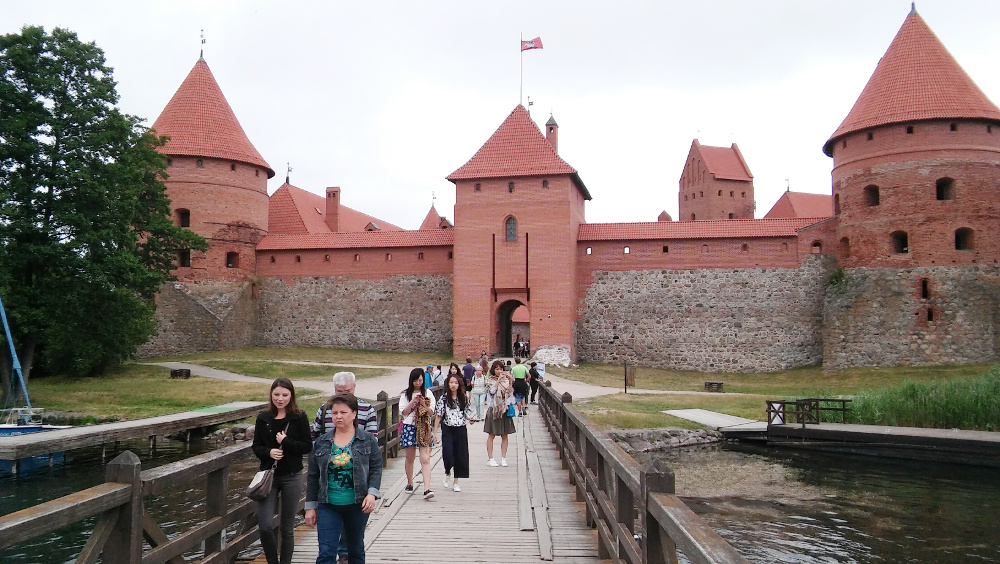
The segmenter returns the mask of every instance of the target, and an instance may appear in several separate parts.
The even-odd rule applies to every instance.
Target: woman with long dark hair
[[[312,448],[308,417],[296,404],[294,385],[286,378],[278,378],[271,383],[268,410],[260,413],[256,420],[252,449],[260,461],[259,470],[265,470],[274,466],[274,475],[272,488],[268,496],[258,503],[257,514],[261,546],[268,564],[290,564],[294,549],[294,520],[303,491],[302,459]],[[278,546],[278,537],[275,533],[275,515],[280,496],[280,554]]]
[[[450,371],[444,383],[444,392],[438,402],[435,411],[435,427],[440,429],[442,452],[445,470],[444,488],[453,487],[454,492],[460,492],[459,478],[469,478],[469,456],[467,427],[468,421],[466,417],[467,399],[464,382],[460,373]],[[458,368],[453,362],[452,367]]]
[[[434,395],[424,385],[424,371],[420,368],[415,368],[410,373],[408,387],[402,392],[399,402],[400,411],[403,418],[399,447],[405,451],[404,467],[407,479],[407,486],[403,489],[407,493],[414,493],[414,476],[413,472],[416,453],[418,447],[424,488],[423,497],[428,500],[435,496],[430,487],[430,459],[433,434],[432,424],[435,405]]]
[[[513,434],[515,430],[511,412],[514,404],[512,389],[513,379],[510,373],[504,370],[505,364],[497,359],[491,366],[489,379],[487,383],[487,411],[484,426],[484,430],[488,435],[486,447],[488,458],[487,465],[493,467],[500,466],[507,467],[506,455],[508,448],[508,435]],[[493,455],[493,445],[496,435],[501,435],[501,460],[498,464]]]

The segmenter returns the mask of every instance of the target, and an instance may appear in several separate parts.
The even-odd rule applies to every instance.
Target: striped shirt
[[[376,411],[372,405],[364,400],[358,399],[359,408],[356,423],[364,429],[377,437],[378,429],[378,425]],[[317,411],[316,417],[311,425],[311,433],[313,441],[321,435],[333,429],[334,425],[331,412],[326,405],[320,407]],[[324,415],[324,409],[325,407],[325,427],[321,422]]]

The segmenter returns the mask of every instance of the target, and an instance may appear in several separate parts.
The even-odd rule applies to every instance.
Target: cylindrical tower
[[[267,232],[268,209],[267,180],[275,173],[249,141],[204,59],[200,58],[152,126],[156,134],[171,137],[161,152],[168,154],[167,184],[174,222],[208,239],[209,249],[203,253],[179,248],[176,274],[181,281],[222,280],[239,280],[255,273],[255,245]]]
[[[837,252],[841,266],[906,268],[997,263],[1000,256],[1000,111],[976,86],[917,13],[912,10],[849,114],[824,147],[824,152],[835,160],[832,177],[838,241]]]

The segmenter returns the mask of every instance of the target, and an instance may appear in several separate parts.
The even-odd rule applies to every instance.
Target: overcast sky
[[[284,181],[286,162],[292,163],[291,184],[322,195],[326,186],[341,186],[344,204],[406,228],[418,228],[435,195],[438,212],[453,219],[454,186],[444,178],[471,158],[519,102],[519,39],[540,36],[545,48],[523,53],[523,92],[536,122],[543,124],[552,112],[560,126],[559,153],[578,172],[594,197],[585,211],[588,222],[653,221],[662,209],[677,217],[678,178],[693,138],[710,145],[738,144],[755,178],[757,217],[764,216],[789,183],[792,190],[829,194],[832,161],[821,152],[822,145],[845,117],[910,10],[909,0],[703,0],[698,2],[564,1],[479,2],[469,1],[381,2],[234,0],[84,2],[1,0],[0,33],[13,33],[26,24],[68,28],[102,48],[115,72],[122,109],[153,122],[198,59],[201,29],[206,35],[205,58],[249,138],[277,174],[268,184],[271,193]],[[989,98],[1000,102],[1000,32],[1000,2],[993,0],[920,0],[917,11]]]

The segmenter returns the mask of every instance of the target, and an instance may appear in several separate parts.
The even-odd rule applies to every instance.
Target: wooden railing
[[[229,477],[232,466],[253,459],[250,441],[237,444],[142,472],[139,457],[130,451],[123,452],[106,466],[105,483],[0,517],[0,549],[20,544],[96,516],[97,524],[75,562],[79,564],[92,564],[100,558],[103,564],[185,564],[184,554],[199,551],[201,555],[198,564],[220,564],[232,562],[238,554],[259,539],[256,517],[257,503],[246,498],[231,504],[229,498]],[[190,483],[201,477],[206,499],[204,520],[190,529],[169,538],[144,506],[142,498]],[[379,423],[378,439],[384,462],[397,455],[399,440],[397,426],[400,418],[398,396],[390,399],[386,392],[380,392],[374,405]],[[232,526],[235,534],[227,540],[226,531]],[[143,552],[143,539],[151,548]]]
[[[795,400],[766,400],[766,412],[768,425],[800,424],[803,428],[808,424],[817,424],[822,421],[824,412],[831,413],[839,413],[841,423],[846,423],[847,404],[851,402],[851,399],[834,398],[806,398]]]
[[[572,397],[567,393],[559,395],[546,380],[540,390],[540,411],[560,454],[563,468],[568,470],[570,483],[576,486],[577,500],[585,503],[588,524],[598,529],[598,557],[630,564],[676,564],[678,549],[694,564],[739,564],[749,562],[675,495],[673,472],[661,461],[657,460],[642,467],[572,405]]]

